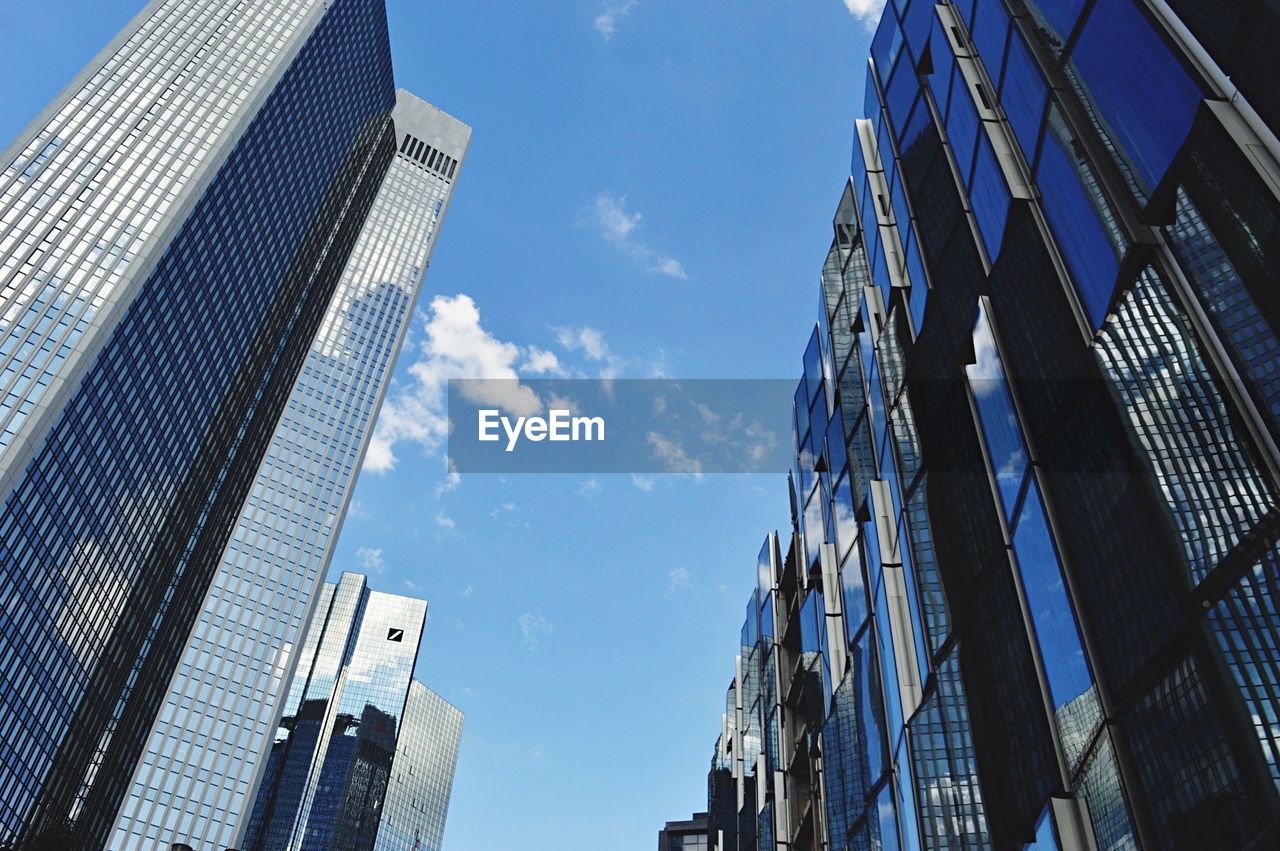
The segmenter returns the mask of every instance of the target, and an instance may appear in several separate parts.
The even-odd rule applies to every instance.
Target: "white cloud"
[[[525,359],[521,367],[521,372],[528,374],[537,374],[558,373],[562,369],[558,358],[554,352],[547,351],[535,346],[530,346],[525,353]]]
[[[602,492],[602,486],[598,480],[594,478],[590,478],[582,481],[579,486],[579,494],[589,499],[593,499],[594,497]]]
[[[680,444],[660,434],[652,432],[647,434],[647,441],[653,448],[653,458],[663,462],[669,472],[688,474],[700,477],[702,472],[701,460],[695,458],[691,458]]]
[[[626,196],[616,196],[606,191],[598,194],[593,203],[594,222],[602,237],[623,252],[645,265],[650,271],[680,280],[688,280],[689,276],[680,261],[652,248],[637,237],[636,232],[641,225],[643,217],[641,213],[626,210]]]
[[[886,0],[843,0],[845,6],[849,13],[862,22],[868,31],[873,31],[877,28]]]
[[[586,326],[577,329],[564,327],[555,329],[558,343],[569,352],[582,351],[593,360],[600,361],[606,359],[610,353],[602,332]]]
[[[611,2],[606,5],[604,11],[595,18],[594,27],[606,40],[611,39],[616,33],[618,24],[632,12],[638,4],[638,0],[624,0],[624,2]]]
[[[632,473],[631,478],[632,484],[641,491],[652,492],[655,483],[653,477],[647,477]]]
[[[384,566],[384,561],[382,555],[382,549],[361,546],[357,549],[356,554],[360,569],[366,573],[371,574],[380,574]]]
[[[668,573],[669,583],[668,592],[674,592],[680,590],[686,590],[692,587],[691,577],[688,570],[679,566]]]
[[[440,528],[449,531],[456,530],[457,525],[455,520],[447,515],[442,508],[435,516],[435,522]]]
[[[421,319],[427,337],[414,349],[417,359],[409,366],[410,385],[393,388],[381,410],[363,467],[376,473],[393,469],[398,461],[394,450],[397,443],[414,442],[430,453],[438,450],[447,437],[446,391],[449,378],[498,379],[468,386],[472,402],[497,406],[517,415],[535,414],[543,408],[534,391],[520,384],[516,364],[534,362],[545,367],[547,359],[541,350],[523,350],[516,344],[499,340],[482,327],[479,310],[471,296],[436,296]],[[450,470],[444,491],[457,486],[456,473]]]
[[[540,613],[526,612],[519,617],[518,622],[522,632],[524,642],[531,651],[538,647],[542,639],[552,634],[555,629],[554,624]]]

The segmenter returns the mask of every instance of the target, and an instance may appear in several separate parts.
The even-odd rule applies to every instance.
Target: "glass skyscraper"
[[[174,843],[221,849],[247,814],[253,777],[270,744],[300,630],[307,619],[397,349],[467,143],[468,128],[394,88],[382,0],[154,1],[77,77],[0,158],[0,631],[0,840],[24,839],[67,819],[88,847],[147,848]]]
[[[273,849],[438,849],[442,838],[462,728],[462,714],[411,678],[426,620],[427,602],[368,590],[365,576],[345,572],[337,584],[325,583],[319,598],[319,608],[301,646],[300,663],[252,810],[237,846],[250,851]]]
[[[761,552],[708,785],[712,841],[717,849],[1229,849],[1280,844],[1280,571],[1278,326],[1280,313],[1280,147],[1272,81],[1278,13],[1269,3],[1201,4],[1130,0],[889,2],[874,38],[863,110],[821,280],[818,316],[796,394],[790,535],[769,535]]]

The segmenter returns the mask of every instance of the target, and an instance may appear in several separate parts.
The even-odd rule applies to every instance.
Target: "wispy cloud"
[[[868,31],[873,31],[877,28],[886,0],[843,0],[845,6],[851,15],[860,20]]]
[[[381,548],[374,548],[362,546],[357,549],[356,555],[359,566],[362,571],[368,574],[380,574],[384,567],[383,552]]]
[[[529,650],[536,650],[542,639],[552,634],[555,629],[555,625],[540,613],[526,612],[519,617],[518,622],[521,629],[524,641]]]
[[[632,473],[631,478],[632,484],[641,491],[650,492],[653,490],[655,482],[653,477],[649,476],[643,476]]]
[[[579,489],[579,494],[590,500],[601,493],[603,489],[599,481],[593,477],[580,482]]]
[[[593,200],[592,219],[601,236],[621,251],[646,266],[649,271],[680,280],[688,280],[689,276],[680,261],[651,247],[639,238],[637,232],[644,217],[639,211],[628,211],[626,196],[616,196],[607,191],[601,193]]]
[[[597,31],[604,39],[609,40],[616,34],[618,25],[639,5],[638,0],[623,0],[623,2],[608,2],[603,11],[594,19],[594,26]]]
[[[692,588],[692,584],[689,570],[679,567],[670,571],[668,575],[669,582],[668,589],[669,594],[681,590],[686,590]]]
[[[456,530],[457,525],[454,519],[447,515],[445,511],[442,509],[435,514],[435,522],[437,526],[446,531],[452,531]]]

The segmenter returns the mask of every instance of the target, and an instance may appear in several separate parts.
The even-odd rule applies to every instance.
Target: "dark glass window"
[[[990,260],[993,264],[1001,251],[1004,230],[1008,214],[1011,198],[1005,177],[990,142],[985,133],[980,133],[972,180],[970,186],[970,200]]]
[[[1048,86],[1028,47],[1016,30],[1009,47],[1007,59],[1000,86],[1000,102],[1028,164],[1034,165],[1038,139],[1048,99]]]
[[[1005,0],[980,0],[976,4],[970,29],[972,40],[985,69],[992,80],[999,80],[1010,29],[1010,17],[1005,5]]]
[[[1027,0],[1026,5],[1032,16],[1037,34],[1045,46],[1055,55],[1060,55],[1086,3],[1086,0]]]
[[[953,72],[952,95],[945,121],[947,138],[950,143],[961,175],[967,178],[971,170],[976,142],[979,131],[980,120],[965,80],[957,66]]]
[[[1101,325],[1111,300],[1119,265],[1116,253],[1093,200],[1098,186],[1091,167],[1055,109],[1051,107],[1049,120],[1043,138],[1036,176],[1041,192],[1044,211],[1090,321],[1095,329]]]
[[[1083,101],[1120,156],[1120,165],[1144,198],[1158,184],[1187,138],[1203,95],[1198,86],[1144,16],[1127,0],[1096,3],[1070,56],[1074,83],[1088,89]]]

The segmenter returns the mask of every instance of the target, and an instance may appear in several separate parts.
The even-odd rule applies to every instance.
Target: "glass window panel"
[[[904,51],[900,55],[886,92],[886,106],[893,128],[899,132],[905,127],[912,103],[919,90],[919,82],[910,56]]]
[[[952,95],[945,121],[948,140],[952,147],[960,173],[965,180],[970,174],[980,121],[966,82],[958,66],[953,70]]]
[[[873,357],[871,363],[871,370],[868,381],[869,406],[871,413],[872,436],[877,452],[877,460],[882,459],[887,431],[887,421],[885,413],[879,373],[878,357]]]
[[[882,791],[877,800],[874,813],[869,818],[873,826],[873,832],[879,832],[879,851],[900,851],[901,847],[898,834],[894,801],[894,789],[892,785],[887,785]]]
[[[1113,0],[1096,4],[1071,54],[1071,63],[1078,72],[1075,79],[1087,81],[1086,103],[1126,160],[1121,163],[1145,197],[1155,187],[1186,140],[1203,94],[1179,61],[1143,15],[1127,0]]]
[[[911,283],[911,290],[909,300],[909,310],[911,315],[913,327],[917,335],[923,327],[928,294],[927,278],[917,243],[914,226],[909,228],[909,234],[906,251],[907,268]]]
[[[936,0],[912,0],[904,14],[900,16],[900,22],[908,48],[918,62],[928,41],[935,16]]]
[[[972,388],[979,417],[1006,517],[1012,517],[1017,495],[1027,467],[1026,451],[1008,388],[1006,376],[998,354],[984,303],[980,303],[973,334],[975,362],[964,367]]]
[[[847,632],[850,639],[855,636],[865,620],[868,612],[867,592],[860,547],[857,543],[858,524],[854,514],[847,480],[837,487],[834,508],[837,520],[839,544],[846,554],[841,570],[842,593]]]
[[[899,150],[904,158],[908,158],[914,146],[931,121],[929,109],[922,94],[917,94],[909,117],[904,128],[900,132],[898,140]]]
[[[1036,484],[1033,479],[1021,510],[1014,535],[1013,546],[1018,560],[1028,604],[1043,658],[1053,704],[1059,709],[1072,702],[1091,689],[1093,681],[1083,649],[1073,612],[1064,584],[1058,558],[1047,527]]]
[[[980,134],[970,191],[970,199],[990,261],[994,263],[1000,251],[1011,198],[1005,178],[989,140],[984,132]]]
[[[1074,27],[1087,0],[1027,0],[1026,5],[1032,16],[1037,34],[1045,45],[1055,56],[1060,55],[1067,39]]]
[[[917,849],[922,847],[917,817],[918,816],[910,763],[907,751],[907,742],[905,736],[899,747],[895,763],[895,780],[902,845],[904,849]]]
[[[803,360],[805,380],[808,394],[806,405],[810,404],[821,388],[823,375],[822,368],[822,355],[820,339],[816,329],[811,335]]]
[[[886,7],[883,13],[875,35],[873,39],[871,52],[881,84],[886,88],[885,84],[903,45],[903,38],[898,24],[896,15],[891,7]]]
[[[1036,145],[1048,98],[1048,86],[1030,50],[1021,37],[1015,32],[1008,50],[1008,55],[1000,87],[1000,102],[1028,164],[1035,164]]]
[[[1116,252],[1086,185],[1095,184],[1089,167],[1076,152],[1078,148],[1055,109],[1051,106],[1049,119],[1043,136],[1036,177],[1041,193],[1044,212],[1093,327],[1100,327],[1108,309],[1119,266]]]
[[[905,187],[896,163],[889,171],[892,177],[891,196],[891,203],[894,216],[900,235],[906,233],[910,226],[911,217],[906,195]]]
[[[847,455],[844,430],[843,419],[840,409],[836,408],[826,430],[826,437],[828,468],[832,476],[839,476],[847,464]]]
[[[999,78],[1010,27],[1010,19],[1004,0],[979,0],[974,11],[974,17],[970,26],[971,37],[989,77],[994,80]]]
[[[879,651],[880,669],[883,674],[883,691],[890,742],[896,742],[903,728],[903,713],[890,626],[885,586],[883,582],[877,582],[874,612],[877,643]]]

